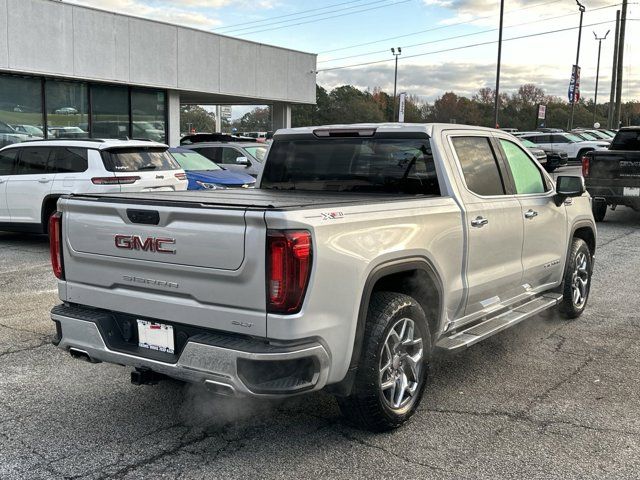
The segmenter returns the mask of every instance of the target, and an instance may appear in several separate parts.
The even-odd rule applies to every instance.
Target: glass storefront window
[[[128,87],[96,85],[91,85],[91,101],[92,115],[91,136],[97,138],[118,138],[123,139],[129,137],[129,94]]]
[[[45,84],[45,92],[48,138],[89,138],[88,111],[88,100],[87,85],[83,83],[47,80]]]
[[[132,138],[137,139],[147,139],[165,143],[165,93],[162,91],[150,91],[132,90],[131,95],[132,129]]]
[[[6,145],[27,140],[39,139],[44,137],[43,126],[41,80],[37,78],[6,75],[0,75],[0,148]]]

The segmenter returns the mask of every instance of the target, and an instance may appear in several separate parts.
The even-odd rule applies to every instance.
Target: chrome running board
[[[475,344],[491,336],[558,304],[562,299],[563,295],[558,293],[546,293],[542,295],[500,314],[485,319],[468,327],[462,329],[448,336],[443,337],[436,343],[436,347],[442,349],[449,351],[456,351]]]

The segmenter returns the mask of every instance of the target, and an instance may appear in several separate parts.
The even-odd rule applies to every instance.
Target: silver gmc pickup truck
[[[344,415],[365,428],[378,431],[398,427],[414,413],[422,396],[433,351],[459,351],[556,305],[567,319],[579,317],[588,300],[597,232],[582,177],[559,176],[555,183],[515,137],[497,130],[444,124],[364,124],[280,130],[276,133],[257,189],[127,194],[75,194],[61,198],[50,225],[52,262],[62,303],[50,312],[57,328],[56,345],[89,362],[108,362],[133,367],[132,382],[139,384],[152,383],[165,376],[202,384],[222,395],[279,397],[324,389],[336,396]]]

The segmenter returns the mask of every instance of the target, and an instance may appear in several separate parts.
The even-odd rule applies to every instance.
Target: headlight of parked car
[[[223,185],[218,184],[199,181],[196,181],[196,185],[197,184],[205,189],[211,189],[216,190],[221,189],[225,189],[227,188]]]

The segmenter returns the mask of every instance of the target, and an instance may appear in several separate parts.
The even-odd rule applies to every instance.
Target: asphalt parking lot
[[[83,363],[50,345],[54,331],[48,310],[58,302],[54,277],[50,272],[48,242],[45,237],[0,233],[0,479],[28,478],[407,478],[638,478],[640,466],[640,300],[637,279],[640,275],[640,214],[621,207],[599,226],[598,248],[591,297],[586,313],[576,321],[565,321],[552,314],[540,315],[455,356],[436,359],[425,399],[411,423],[395,432],[377,435],[353,429],[343,422],[331,396],[320,393],[280,403],[227,402],[175,381],[142,387],[130,385],[128,369],[113,365]]]

